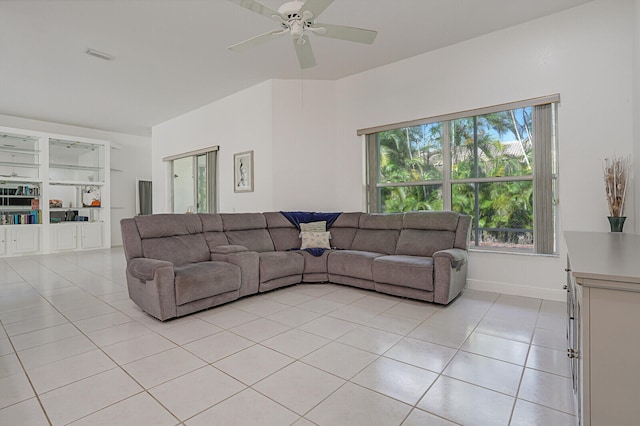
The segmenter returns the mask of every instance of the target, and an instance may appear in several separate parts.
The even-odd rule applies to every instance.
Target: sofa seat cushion
[[[432,258],[415,256],[399,255],[377,257],[373,263],[373,280],[377,283],[389,284],[413,288],[426,291],[433,291],[433,267],[434,263]]]
[[[259,277],[260,283],[264,283],[274,279],[296,275],[302,275],[304,268],[304,259],[302,255],[295,251],[286,251],[284,252],[267,252],[259,253]]]
[[[307,251],[305,250],[298,251],[302,256],[304,260],[304,274],[315,273],[327,273],[327,261],[330,250],[326,250],[319,256],[315,256]]]
[[[232,291],[238,291],[240,284],[240,280],[241,276],[239,267],[230,263],[214,261],[205,261],[207,262],[194,263],[174,268],[175,278],[175,284],[176,302],[178,306],[186,303]]]
[[[327,263],[328,274],[345,276],[373,281],[372,266],[374,260],[384,254],[364,251],[346,250],[339,250],[330,252]]]

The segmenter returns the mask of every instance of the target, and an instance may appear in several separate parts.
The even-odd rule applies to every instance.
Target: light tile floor
[[[0,425],[291,425],[575,425],[568,361],[565,355],[565,306],[560,302],[466,290],[452,305],[444,307],[331,284],[299,285],[247,298],[217,308],[163,323],[143,313],[128,297],[125,281],[125,262],[121,248],[88,252],[0,259]]]

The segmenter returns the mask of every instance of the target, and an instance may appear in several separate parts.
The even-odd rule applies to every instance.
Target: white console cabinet
[[[72,250],[107,248],[111,246],[110,200],[110,143],[106,141],[52,134],[12,128],[0,127],[0,256],[43,253]]]
[[[568,250],[567,282],[568,298],[568,355],[572,362],[572,367],[578,424],[587,426],[612,425],[636,425],[640,420],[640,368],[638,364],[640,349],[640,235],[615,233],[564,232]]]

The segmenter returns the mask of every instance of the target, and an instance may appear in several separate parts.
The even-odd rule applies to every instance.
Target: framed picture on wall
[[[254,172],[253,163],[253,151],[242,152],[234,154],[234,192],[253,192],[254,188],[254,181],[253,176]]]

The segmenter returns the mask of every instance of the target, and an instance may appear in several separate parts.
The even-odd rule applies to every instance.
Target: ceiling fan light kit
[[[367,44],[373,43],[377,34],[376,31],[340,25],[316,23],[315,20],[334,0],[297,0],[287,2],[280,6],[277,11],[255,0],[229,0],[229,1],[263,16],[280,22],[281,29],[270,31],[233,45],[228,48],[232,51],[241,52],[287,33],[291,35],[295,51],[301,68],[305,69],[316,65],[315,59],[307,33],[312,33],[319,36]]]

